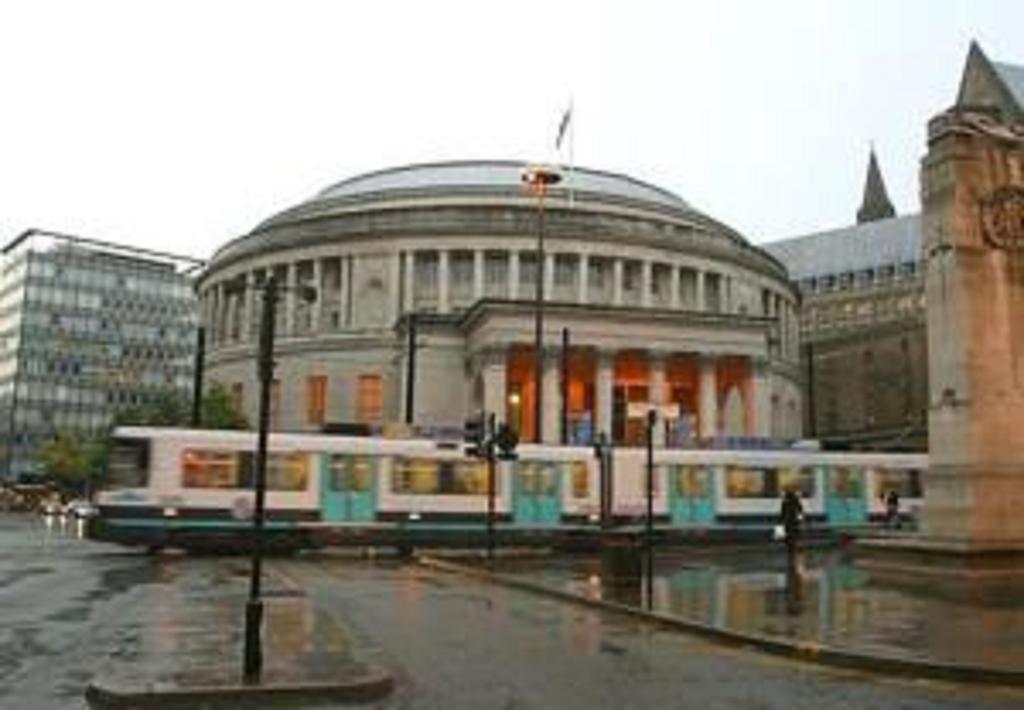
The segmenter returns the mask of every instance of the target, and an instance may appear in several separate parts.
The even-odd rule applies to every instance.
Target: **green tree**
[[[248,422],[245,416],[237,410],[231,394],[224,385],[218,382],[213,382],[205,393],[201,403],[201,420],[203,428],[214,429],[245,429],[249,428]]]
[[[42,447],[39,454],[39,460],[45,476],[51,479],[62,489],[80,490],[85,487],[90,475],[88,454],[86,444],[82,439],[66,433],[58,433],[53,439]]]
[[[114,420],[115,425],[122,426],[128,425],[145,426],[187,426],[189,422],[191,409],[189,399],[180,391],[168,389],[149,394],[141,404],[122,409],[115,413]]]

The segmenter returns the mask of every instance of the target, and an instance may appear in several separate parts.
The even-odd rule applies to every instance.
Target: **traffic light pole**
[[[487,556],[489,563],[493,564],[495,547],[495,499],[496,477],[496,455],[494,437],[496,431],[495,424],[495,414],[491,413],[487,419],[487,439],[484,446],[488,471],[487,533]]]
[[[646,483],[647,507],[645,539],[646,555],[645,567],[646,577],[646,609],[651,612],[653,605],[653,569],[654,559],[653,536],[653,509],[654,487],[653,440],[653,433],[656,420],[656,410],[650,409],[647,414],[646,442],[647,456],[647,479]]]

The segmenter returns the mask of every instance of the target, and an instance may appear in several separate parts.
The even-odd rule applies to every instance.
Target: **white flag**
[[[563,114],[559,126],[556,141],[556,149],[560,148],[562,142],[566,133],[572,118],[572,105],[570,104]]]

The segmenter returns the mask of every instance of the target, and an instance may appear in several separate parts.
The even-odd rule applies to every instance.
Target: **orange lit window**
[[[327,377],[322,375],[307,377],[307,419],[310,424],[323,424],[325,420],[327,384]]]
[[[380,375],[360,375],[358,379],[357,388],[356,417],[357,421],[367,423],[378,423],[382,420],[383,410],[383,394],[382,379]]]

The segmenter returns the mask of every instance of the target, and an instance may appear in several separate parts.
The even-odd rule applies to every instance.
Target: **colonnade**
[[[703,266],[699,261],[640,258],[592,252],[551,250],[545,256],[544,298],[548,301],[761,316],[778,320],[779,350],[783,356],[795,356],[797,332],[796,304],[784,289],[772,289],[741,274]],[[307,285],[317,288],[318,300],[314,306],[303,303],[292,290],[283,291],[277,328],[279,337],[296,337],[349,330],[357,326],[352,311],[362,306],[354,300],[353,273],[360,268],[360,256],[349,254],[287,261],[210,283],[200,295],[202,314],[213,346],[254,341],[258,330],[258,298],[251,287],[272,271],[288,286]],[[536,284],[535,252],[530,249],[514,250],[452,248],[402,251],[391,254],[385,282],[387,306],[378,327],[390,327],[402,312],[450,313],[465,309],[482,298],[532,300]]]

